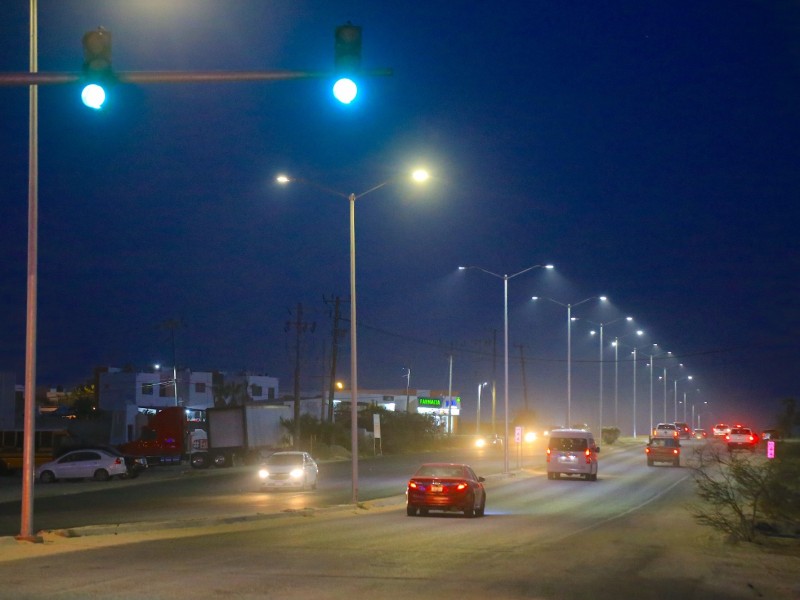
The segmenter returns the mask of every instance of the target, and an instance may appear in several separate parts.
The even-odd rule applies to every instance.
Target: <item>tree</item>
[[[89,381],[77,386],[67,394],[66,402],[73,410],[77,418],[84,418],[96,415],[98,407],[96,398],[96,389],[94,383]]]

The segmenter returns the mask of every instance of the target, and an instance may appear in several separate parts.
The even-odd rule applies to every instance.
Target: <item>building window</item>
[[[251,388],[251,395],[253,398],[257,397],[261,397],[263,395],[263,391],[261,386],[252,383]]]
[[[268,399],[270,400],[274,400],[275,398],[275,388],[271,387],[269,388],[268,389]]]
[[[206,393],[206,385],[204,382],[200,382],[195,384],[195,392],[199,394],[202,394]]]
[[[153,384],[151,383],[142,383],[141,388],[141,394],[144,395],[152,395],[153,393]]]

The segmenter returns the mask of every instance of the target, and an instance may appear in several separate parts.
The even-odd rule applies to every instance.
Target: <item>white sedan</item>
[[[271,454],[260,467],[258,474],[262,488],[284,488],[317,489],[318,466],[309,453],[300,451],[284,451]]]
[[[126,476],[128,472],[124,457],[115,455],[99,449],[84,449],[70,451],[53,461],[40,465],[36,470],[36,478],[43,483],[50,483],[60,479],[76,479],[91,478],[98,481],[106,481],[116,476],[121,478]]]

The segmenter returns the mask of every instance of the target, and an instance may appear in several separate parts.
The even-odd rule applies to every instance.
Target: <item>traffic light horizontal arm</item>
[[[123,83],[190,83],[282,80],[308,78],[323,78],[334,77],[334,73],[327,71],[287,71],[272,70],[268,71],[198,71],[176,72],[161,71],[153,72],[114,72],[115,81]],[[76,73],[0,73],[0,86],[15,86],[74,83],[80,81],[86,76],[82,73]],[[359,76],[392,76],[392,69],[376,69],[367,71],[360,71]]]

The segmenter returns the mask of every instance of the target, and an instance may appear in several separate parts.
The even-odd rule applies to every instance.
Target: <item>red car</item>
[[[431,510],[463,512],[465,517],[484,516],[486,499],[486,493],[483,483],[485,479],[476,475],[472,468],[464,464],[440,463],[428,463],[422,465],[407,483],[407,516],[415,516],[418,512],[424,516]]]

